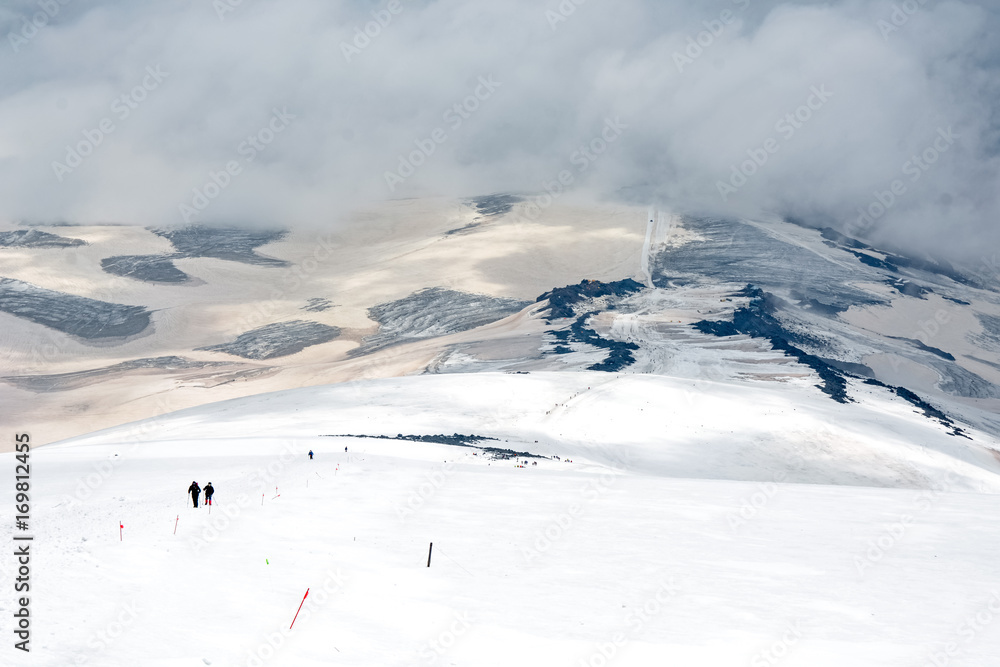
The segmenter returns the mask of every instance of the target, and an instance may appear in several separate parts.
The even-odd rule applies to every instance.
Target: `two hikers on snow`
[[[199,497],[202,489],[195,480],[194,480],[188,490],[188,492],[192,498],[194,507],[198,508]],[[211,505],[211,500],[214,493],[214,488],[210,481],[204,488],[206,504]]]

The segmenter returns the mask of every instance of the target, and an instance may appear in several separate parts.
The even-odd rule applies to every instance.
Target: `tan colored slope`
[[[477,221],[476,211],[458,202],[438,199],[398,201],[359,214],[333,231],[293,230],[284,240],[258,248],[259,253],[291,262],[290,268],[274,268],[206,258],[179,259],[175,265],[195,279],[191,285],[152,284],[110,275],[100,269],[100,259],[114,255],[169,253],[172,245],[142,228],[123,226],[57,227],[46,231],[87,241],[91,245],[67,249],[0,249],[0,276],[20,279],[49,289],[119,303],[142,305],[154,311],[152,328],[134,339],[111,345],[83,341],[5,313],[0,313],[1,376],[64,373],[104,367],[132,359],[173,355],[199,360],[239,362],[240,368],[260,367],[260,373],[252,377],[200,371],[142,370],[69,391],[35,393],[0,383],[0,426],[6,433],[27,431],[41,444],[186,407],[263,392],[363,378],[396,376],[423,371],[449,344],[541,333],[541,322],[525,312],[475,331],[392,347],[364,357],[347,357],[361,338],[377,330],[366,311],[375,304],[402,298],[419,289],[435,286],[533,301],[540,293],[585,279],[616,280],[637,275],[645,228],[645,211],[640,208],[554,205],[532,222],[512,213],[458,234],[445,233]],[[193,351],[198,347],[227,342],[241,333],[262,325],[302,318],[343,328],[342,338],[286,357],[255,362],[220,353]],[[337,306],[319,313],[301,310],[310,297],[327,298]],[[3,441],[0,450],[12,448]]]

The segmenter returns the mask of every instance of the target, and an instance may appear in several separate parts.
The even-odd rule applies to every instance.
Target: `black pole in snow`
[[[433,546],[433,543],[431,542],[429,547],[428,556],[427,567],[429,568],[431,564],[431,558]]]

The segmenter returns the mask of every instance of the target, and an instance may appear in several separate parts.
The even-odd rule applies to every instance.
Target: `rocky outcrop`
[[[84,240],[68,238],[35,229],[28,229],[0,232],[0,247],[45,248],[63,248],[87,245]]]
[[[299,320],[271,324],[240,334],[235,340],[229,343],[197,348],[199,350],[223,352],[244,358],[258,360],[287,356],[298,352],[307,347],[328,342],[338,337],[341,332],[339,328],[319,323]]]
[[[98,382],[149,369],[166,371],[187,370],[195,370],[231,366],[226,362],[217,362],[195,361],[183,357],[173,356],[134,359],[109,366],[81,371],[66,373],[41,375],[9,376],[1,379],[6,382],[19,388],[39,393],[46,392],[72,390]]]
[[[518,312],[531,303],[513,299],[475,294],[435,287],[421,290],[399,300],[377,305],[368,310],[369,317],[379,323],[379,329],[376,334],[366,337],[360,347],[352,351],[352,355],[366,354],[392,345],[441,336],[476,328],[496,321]]]
[[[515,204],[522,202],[523,198],[517,195],[500,193],[476,197],[470,201],[475,207],[478,213],[483,216],[501,216],[509,212]]]
[[[103,339],[124,337],[139,334],[150,325],[150,313],[144,306],[133,306],[106,302],[50,290],[15,279],[0,278],[0,310],[59,331],[86,339]]]
[[[263,266],[288,266],[286,261],[261,255],[256,252],[257,247],[282,239],[288,233],[283,230],[257,230],[232,227],[214,227],[203,225],[193,225],[176,229],[152,229],[153,233],[169,240],[177,250],[177,256],[186,257],[207,257]]]
[[[321,312],[336,306],[329,299],[318,297],[308,298],[307,304],[300,309],[310,312]]]
[[[101,264],[103,270],[111,274],[149,282],[174,283],[183,283],[191,280],[188,275],[176,267],[169,256],[161,255],[128,255],[124,256],[115,256],[102,259]]]

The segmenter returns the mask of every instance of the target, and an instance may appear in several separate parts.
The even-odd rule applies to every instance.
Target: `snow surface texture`
[[[645,665],[922,666],[958,650],[947,664],[991,664],[1000,646],[1000,570],[995,565],[1000,529],[999,463],[980,443],[955,438],[884,391],[875,391],[852,405],[837,404],[804,381],[747,392],[742,385],[596,372],[422,376],[301,389],[205,406],[35,450],[35,544],[34,649],[28,661],[5,641],[0,661],[18,667],[77,665],[179,667],[218,665],[305,667],[324,665]],[[344,432],[373,435],[470,433],[545,456],[536,466],[489,459],[466,447],[383,439],[321,437]],[[192,508],[183,493],[192,478],[217,488],[212,512]],[[288,628],[307,588],[311,592],[293,629]],[[0,502],[12,504],[10,485],[1,486]],[[10,597],[1,596],[0,614],[10,617]]]
[[[585,457],[605,466],[618,460],[608,457],[609,447],[628,447],[633,469],[661,476],[762,481],[772,481],[779,470],[792,482],[930,489],[942,476],[952,476],[955,490],[1000,493],[1000,441],[986,434],[973,432],[971,440],[951,436],[947,427],[928,419],[890,391],[859,382],[851,388],[859,402],[844,405],[829,400],[808,378],[757,389],[751,395],[740,382],[710,382],[658,376],[588,372],[536,373],[490,373],[420,376],[296,389],[187,409],[137,425],[126,425],[67,441],[77,446],[120,441],[139,427],[157,440],[224,438],[239,434],[293,438],[351,434],[380,436],[465,433],[508,441],[497,446],[548,456]]]

